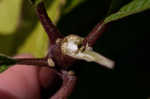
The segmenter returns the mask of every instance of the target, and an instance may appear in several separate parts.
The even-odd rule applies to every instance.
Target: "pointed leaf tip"
[[[105,24],[110,22],[118,20],[133,14],[139,13],[144,11],[150,9],[150,0],[130,0],[132,1],[122,7],[118,12],[114,13],[109,16],[105,18],[104,22]]]

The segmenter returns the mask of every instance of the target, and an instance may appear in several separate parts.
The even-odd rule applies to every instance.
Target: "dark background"
[[[115,69],[111,70],[102,67],[94,63],[89,63],[83,62],[77,65],[81,67],[79,79],[76,89],[70,99],[146,99],[150,94],[150,76],[149,53],[149,38],[148,34],[150,33],[149,27],[150,19],[150,11],[144,11],[146,12],[139,13],[111,23],[107,30],[97,42],[94,48],[95,50],[112,59],[116,62]],[[87,35],[90,31],[101,19],[105,17],[108,9],[109,3],[107,0],[94,0],[90,0],[75,8],[70,14],[64,15],[58,23],[58,26],[61,32],[67,35],[67,34],[71,33],[76,34],[83,36]],[[124,0],[120,6],[119,5],[117,9],[123,5],[127,3],[132,0]]]

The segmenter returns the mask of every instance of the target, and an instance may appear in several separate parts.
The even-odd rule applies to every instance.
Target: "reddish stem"
[[[74,89],[75,86],[77,81],[77,77],[74,75],[69,75],[67,71],[63,71],[62,76],[63,82],[61,88],[49,99],[69,99],[66,97],[70,96],[70,95]]]
[[[16,58],[16,62],[17,64],[30,65],[43,66],[49,66],[48,63],[48,62],[46,58]]]
[[[103,24],[105,23],[102,21],[96,25],[92,30],[85,38],[83,42],[84,46],[85,45],[88,43],[89,46],[93,46],[96,42],[97,40],[102,34],[106,29],[107,28],[107,24]]]
[[[50,99],[67,99],[67,98],[72,92],[73,91],[76,84],[77,78],[75,75],[72,75],[68,74],[68,72],[64,70],[67,67],[65,66],[71,65],[74,61],[74,59],[68,56],[63,55],[61,52],[60,48],[60,44],[57,44],[55,43],[58,38],[62,38],[63,37],[57,28],[52,22],[49,18],[47,13],[46,12],[46,8],[45,10],[44,3],[42,2],[37,5],[36,10],[38,16],[42,24],[50,39],[51,45],[50,49],[49,47],[48,57],[51,57],[55,62],[57,66],[61,66],[62,68],[60,69],[64,71],[61,74],[61,75],[63,82],[60,88]],[[88,43],[90,45],[88,46],[93,46],[96,42],[96,41],[101,35],[105,30],[107,25],[103,24],[103,20],[102,22],[98,23],[89,34],[88,34],[83,43],[84,44]],[[44,61],[43,59],[40,64],[45,64],[46,66],[47,62],[46,64],[42,61]],[[31,63],[30,61],[29,63]]]
[[[56,43],[54,42],[58,39],[56,38],[60,38],[63,37],[57,28],[52,22],[48,16],[48,14],[47,13],[43,2],[42,2],[38,4],[36,8],[36,11],[37,15],[39,18],[42,24],[42,25],[44,28],[49,37],[51,43]]]

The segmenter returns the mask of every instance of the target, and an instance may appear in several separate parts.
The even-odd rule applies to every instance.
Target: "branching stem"
[[[56,38],[60,38],[63,37],[57,28],[52,22],[50,18],[49,18],[47,13],[43,2],[39,3],[36,7],[36,11],[37,15],[39,18],[42,24],[42,25],[44,28],[50,39],[51,44],[56,43],[54,42],[58,39]]]
[[[97,39],[99,39],[99,38],[106,29],[107,28],[107,24],[103,24],[105,23],[102,21],[96,25],[93,29],[85,38],[83,42],[83,45],[86,45],[88,42],[88,46],[92,46],[91,47],[96,43]]]
[[[77,77],[74,75],[70,75],[67,71],[63,71],[62,76],[62,78],[63,82],[61,88],[49,99],[67,99],[67,98],[72,92],[73,91],[77,81]]]

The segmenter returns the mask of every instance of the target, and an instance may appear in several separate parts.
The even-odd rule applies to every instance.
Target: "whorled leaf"
[[[112,21],[118,20],[127,16],[137,13],[150,9],[150,0],[132,0],[131,2],[124,6],[117,12],[105,18],[104,23],[108,23]]]

